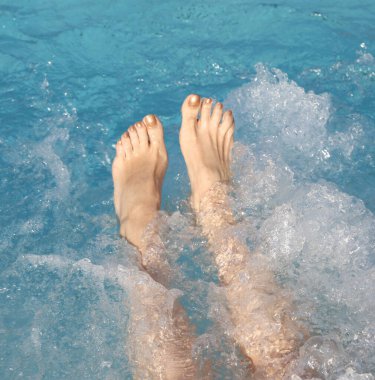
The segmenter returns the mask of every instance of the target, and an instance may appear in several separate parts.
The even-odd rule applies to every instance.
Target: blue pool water
[[[214,379],[244,379],[246,371],[241,366],[241,357],[223,337],[228,326],[216,312],[220,294],[212,261],[185,202],[190,190],[178,144],[179,106],[186,95],[192,92],[214,97],[233,109],[237,122],[234,170],[233,204],[242,221],[236,226],[238,235],[269,258],[270,265],[283,285],[293,292],[299,315],[319,339],[302,347],[296,367],[295,378],[346,379],[373,379],[375,374],[374,267],[375,227],[375,2],[371,0],[312,1],[290,0],[186,2],[181,0],[165,1],[92,1],[0,0],[0,224],[0,379],[131,379],[129,318],[142,308],[142,299],[137,297],[137,286],[143,284],[151,292],[158,287],[136,267],[136,252],[118,237],[112,202],[111,163],[114,153],[113,144],[124,129],[148,113],[157,113],[165,124],[170,163],[164,187],[163,216],[166,227],[162,236],[176,274],[173,286],[182,291],[182,300],[199,334],[197,352],[212,359]]]

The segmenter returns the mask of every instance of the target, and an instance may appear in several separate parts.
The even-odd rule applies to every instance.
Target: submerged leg
[[[154,279],[164,285],[168,280],[168,265],[162,260],[163,246],[158,234],[157,227],[152,222],[160,208],[162,183],[167,167],[167,155],[163,135],[163,128],[158,118],[153,115],[148,115],[141,121],[130,127],[116,144],[116,156],[113,162],[112,169],[114,188],[114,201],[116,213],[120,223],[120,234],[139,249],[143,266]],[[169,379],[174,380],[195,378],[195,367],[192,357],[193,335],[184,311],[175,298],[171,308],[168,290],[163,286],[156,283],[156,292],[150,292],[146,289],[144,284],[139,284],[141,301],[137,301],[132,311],[133,315],[130,325],[134,336],[130,338],[134,346],[132,360],[135,367],[134,373],[137,379]]]
[[[278,286],[262,255],[252,253],[234,236],[230,234],[230,226],[235,223],[227,197],[227,182],[230,178],[230,156],[233,143],[234,121],[231,111],[224,112],[221,104],[217,102],[212,110],[212,99],[202,99],[197,95],[189,95],[182,105],[182,125],[180,133],[180,144],[186,162],[192,189],[191,203],[197,214],[197,218],[210,245],[224,289],[233,327],[231,331],[232,337],[240,346],[245,355],[250,359],[259,377],[274,379],[282,378],[286,364],[298,347],[303,334],[296,322],[291,319],[291,300],[283,295],[282,291]]]
[[[112,171],[114,186],[114,203],[116,212],[120,225],[120,235],[128,240],[132,244],[138,248],[141,254],[141,264],[156,281],[167,284],[169,275],[169,268],[163,256],[163,245],[158,234],[157,225],[153,222],[160,208],[161,200],[162,184],[167,167],[168,159],[164,141],[162,125],[156,115],[148,115],[141,121],[136,123],[127,130],[116,144],[116,156],[113,162]]]

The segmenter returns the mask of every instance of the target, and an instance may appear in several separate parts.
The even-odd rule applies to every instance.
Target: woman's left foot
[[[127,130],[116,144],[116,156],[112,165],[112,171],[114,186],[114,202],[116,213],[120,223],[120,234],[136,247],[141,248],[142,244],[142,236],[148,223],[153,219],[156,213],[160,208],[162,184],[167,167],[168,161],[163,135],[163,128],[161,123],[155,115],[148,115],[141,121],[136,123]]]

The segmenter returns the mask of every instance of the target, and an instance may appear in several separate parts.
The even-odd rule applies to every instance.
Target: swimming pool
[[[165,230],[162,236],[176,272],[174,287],[183,291],[182,300],[200,336],[196,352],[213,359],[214,379],[242,379],[245,373],[240,356],[225,339],[226,322],[218,316],[220,291],[210,257],[185,201],[190,191],[178,143],[179,107],[186,94],[194,92],[221,100],[233,108],[238,125],[235,151],[233,201],[241,220],[236,231],[247,243],[267,256],[281,283],[293,291],[299,315],[319,338],[302,349],[295,373],[302,378],[341,379],[372,379],[375,370],[374,301],[375,164],[374,159],[375,77],[375,4],[372,0],[314,1],[223,1],[189,2],[177,0],[164,2],[146,1],[4,1],[0,2],[0,168],[1,172],[0,341],[0,378],[5,379],[131,379],[131,369],[127,356],[128,323],[136,285],[154,286],[146,275],[137,269],[135,251],[118,237],[112,202],[111,162],[117,137],[125,128],[148,113],[157,113],[165,124],[170,163],[164,187]]]

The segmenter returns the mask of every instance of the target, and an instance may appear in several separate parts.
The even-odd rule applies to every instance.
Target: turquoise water
[[[153,284],[137,269],[135,251],[118,237],[112,202],[111,164],[116,140],[123,130],[148,113],[158,113],[165,126],[170,163],[164,187],[165,230],[163,236],[172,267],[177,271],[173,286],[183,291],[182,299],[200,335],[197,351],[213,359],[214,379],[240,379],[246,377],[239,354],[223,338],[228,325],[216,315],[217,283],[213,263],[185,202],[190,191],[178,143],[179,107],[186,94],[193,92],[213,97],[232,107],[237,121],[233,198],[240,220],[236,233],[267,256],[280,281],[293,292],[299,311],[321,343],[303,347],[295,373],[302,378],[341,379],[370,379],[375,372],[374,305],[375,155],[375,4],[372,0],[316,1],[223,1],[187,2],[178,0],[162,2],[147,1],[0,1],[0,197],[0,301],[0,379],[131,379],[128,338],[130,305],[138,302],[134,283],[147,284],[152,294]]]

